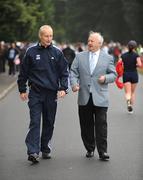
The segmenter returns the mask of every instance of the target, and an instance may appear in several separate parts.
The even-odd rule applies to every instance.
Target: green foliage
[[[89,31],[91,30],[95,30],[101,32],[105,38],[106,41],[114,40],[115,41],[122,41],[120,42],[125,43],[130,39],[134,39],[138,41],[139,42],[143,41],[143,38],[141,34],[141,30],[142,26],[141,25],[141,21],[143,14],[142,12],[143,10],[142,6],[143,2],[140,0],[134,0],[130,1],[126,0],[108,0],[110,1],[102,0],[95,0],[97,1],[92,0],[88,1],[84,0],[73,0],[67,2],[67,15],[68,19],[66,28],[67,30],[68,38],[72,41],[77,41],[75,40],[86,42],[86,37]]]
[[[43,15],[40,23],[38,24],[41,25],[46,24],[53,25],[54,15],[55,11],[54,6],[52,0],[41,0],[40,3],[40,9],[43,13]]]
[[[44,23],[47,15],[47,11],[49,6],[48,2],[51,2],[51,0],[47,1],[47,10],[45,5],[44,9],[45,7],[45,11],[41,7],[40,5],[46,0],[17,0],[13,1],[9,0],[1,0],[0,3],[0,15],[1,17],[0,22],[1,26],[0,31],[0,40],[9,41],[14,41],[19,40],[28,41],[32,40],[33,41],[37,39],[37,33],[40,25]],[[49,10],[51,8],[50,6]]]
[[[95,0],[97,1],[91,0],[90,1],[84,0],[13,0],[0,0],[0,40],[9,41],[21,40],[26,41],[37,41],[37,33],[40,26],[44,24],[49,24],[53,26],[54,32],[54,39],[60,42],[66,41],[77,42],[77,41],[86,42],[89,30],[93,30],[98,31],[102,33],[106,41],[114,40],[115,41],[119,41],[125,44],[129,39],[134,39],[141,43],[142,43],[143,39],[142,33],[143,31],[142,21],[143,17],[143,0],[134,0],[130,1],[126,0]]]
[[[18,38],[22,39],[23,40],[27,40],[27,39],[31,40],[35,38],[36,38],[35,35],[35,30],[37,33],[37,29],[38,23],[37,23],[42,17],[43,13],[40,11],[39,10],[39,5],[34,3],[27,4],[21,3],[22,4],[18,4],[18,8],[19,8],[21,12],[18,19],[17,20],[17,31],[18,29],[17,34]]]

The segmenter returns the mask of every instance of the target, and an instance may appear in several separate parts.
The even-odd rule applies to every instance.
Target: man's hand
[[[106,77],[103,75],[99,77],[98,82],[102,84],[105,83]]]
[[[72,91],[75,92],[79,91],[80,87],[81,86],[77,85],[72,87]]]
[[[26,93],[22,93],[21,92],[20,97],[22,101],[26,101],[28,98],[28,94]]]
[[[57,97],[60,98],[61,98],[65,97],[66,93],[64,90],[60,90],[62,91],[58,91]]]

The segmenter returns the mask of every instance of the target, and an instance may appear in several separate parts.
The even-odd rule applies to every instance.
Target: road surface
[[[95,157],[91,159],[87,159],[85,156],[86,152],[81,141],[79,123],[77,112],[77,94],[70,93],[62,100],[60,99],[58,103],[58,112],[57,112],[55,128],[52,145],[53,146],[52,155],[52,159],[48,160],[44,160],[40,159],[40,163],[33,166],[27,160],[25,141],[25,137],[28,130],[29,118],[29,112],[26,102],[21,101],[16,87],[3,99],[0,102],[0,180],[143,180],[143,77],[140,77],[140,82],[137,88],[136,97],[136,101],[134,109],[134,114],[128,114],[126,108],[126,103],[124,99],[124,91],[116,88],[115,84],[110,85],[110,105],[108,113],[108,152],[111,158],[109,162],[103,162],[99,160],[97,152],[95,152]]]

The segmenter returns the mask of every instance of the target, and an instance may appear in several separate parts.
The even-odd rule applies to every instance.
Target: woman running
[[[142,63],[141,64],[141,60],[139,56],[135,51],[137,45],[136,41],[132,40],[128,42],[128,52],[125,53],[121,55],[121,59],[123,63],[124,68],[123,79],[125,93],[125,97],[127,102],[127,109],[129,113],[133,113],[133,106],[135,99],[135,92],[137,84],[139,79],[137,69],[137,67],[140,67]]]

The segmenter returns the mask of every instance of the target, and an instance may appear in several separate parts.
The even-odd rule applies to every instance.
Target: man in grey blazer
[[[116,73],[114,65],[113,57],[106,53],[101,49],[103,41],[103,38],[100,33],[94,32],[90,32],[88,39],[88,50],[78,53],[75,58],[72,64],[70,72],[70,81],[73,92],[78,92],[78,112],[80,121],[81,135],[84,145],[87,151],[86,156],[88,158],[94,157],[94,150],[97,145],[97,150],[99,154],[99,158],[102,160],[109,160],[109,156],[107,153],[107,111],[109,103],[108,102],[108,83],[113,83],[116,77]]]

